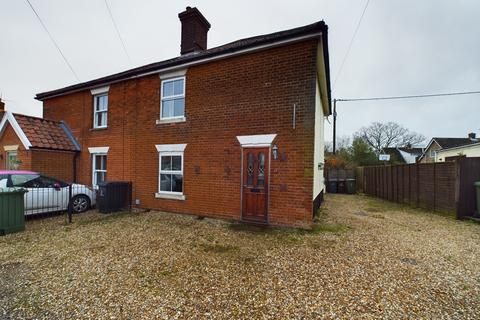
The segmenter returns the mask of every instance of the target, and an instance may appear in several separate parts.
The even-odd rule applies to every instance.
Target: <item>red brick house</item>
[[[207,50],[207,35],[210,25],[203,15],[195,8],[188,8],[179,15],[182,26],[181,53],[178,57],[56,90],[37,94],[36,99],[43,101],[43,111],[46,118],[67,123],[81,148],[75,168],[78,182],[93,185],[105,179],[132,181],[134,204],[139,207],[205,216],[241,220],[274,225],[310,226],[314,212],[322,201],[324,186],[323,180],[324,118],[331,114],[327,25],[322,21],[298,28],[240,40]]]
[[[8,170],[16,169],[36,171],[66,181],[75,181],[74,162],[79,151],[80,147],[73,136],[66,124],[62,122],[44,119],[7,112],[3,110],[4,104],[0,100],[0,170],[10,169]]]

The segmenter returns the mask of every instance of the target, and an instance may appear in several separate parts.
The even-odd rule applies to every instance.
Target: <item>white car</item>
[[[79,213],[89,210],[96,202],[96,194],[95,190],[84,185],[76,184],[72,184],[71,199],[69,192],[69,184],[56,179],[44,176],[36,172],[15,170],[0,170],[0,188],[8,188],[12,187],[25,188],[27,191],[24,198],[25,210],[25,215],[62,211],[66,211],[70,205],[74,213]]]

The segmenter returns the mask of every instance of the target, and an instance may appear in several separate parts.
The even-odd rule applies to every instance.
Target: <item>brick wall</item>
[[[108,146],[108,180],[132,180],[134,188],[133,198],[139,199],[141,207],[216,217],[240,219],[241,213],[240,196],[241,148],[235,136],[277,133],[274,143],[278,146],[281,158],[271,161],[269,214],[270,224],[307,226],[311,223],[312,203],[314,124],[315,94],[315,60],[317,44],[314,40],[192,67],[187,70],[186,91],[186,122],[171,124],[156,124],[160,107],[160,80],[157,74],[110,85],[108,130],[92,130],[93,100],[90,91],[84,91],[44,101],[44,117],[66,121],[81,145],[82,151],[78,164],[79,179],[84,183],[91,183],[91,161],[87,147]],[[157,199],[153,196],[158,189],[159,160],[155,145],[187,143],[184,161],[184,187],[185,201]],[[292,128],[293,103],[297,103],[296,130]]]
[[[18,168],[20,170],[31,170],[31,155],[29,151],[25,149],[22,143],[9,123],[7,124],[4,133],[0,138],[0,156],[1,154],[0,163],[0,170],[6,169],[6,151],[4,150],[4,146],[18,145],[17,157],[21,162]]]
[[[73,182],[73,161],[74,153],[72,152],[59,151],[39,150],[31,150],[31,170],[42,173],[42,174],[68,182]]]

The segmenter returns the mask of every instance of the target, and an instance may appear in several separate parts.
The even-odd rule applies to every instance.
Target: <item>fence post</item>
[[[71,203],[72,197],[72,184],[69,184],[69,188],[68,203],[68,223],[72,223],[72,215],[73,203]]]

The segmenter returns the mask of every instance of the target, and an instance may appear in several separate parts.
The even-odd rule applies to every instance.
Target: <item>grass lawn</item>
[[[65,225],[65,216],[28,221],[26,232],[0,237],[0,319],[64,319],[79,318],[83,319],[262,318],[435,318],[480,318],[480,225],[456,220],[447,215],[438,215],[362,196],[328,195],[317,222],[311,231],[287,229],[264,229],[230,222],[157,212],[102,215],[95,212],[74,216],[74,224]]]

